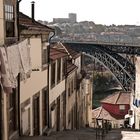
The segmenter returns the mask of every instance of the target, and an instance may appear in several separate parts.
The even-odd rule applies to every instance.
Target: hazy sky
[[[77,21],[85,21],[83,20],[93,21],[96,23],[100,24],[104,24],[108,25],[113,24],[131,24],[140,25],[140,0],[34,0],[35,2],[35,16],[36,20],[44,20],[49,21],[49,22],[53,20],[53,18],[66,18],[68,17],[68,13],[76,13],[77,15]],[[26,14],[30,16],[31,14],[31,1],[33,0],[22,0],[20,4],[20,10]]]

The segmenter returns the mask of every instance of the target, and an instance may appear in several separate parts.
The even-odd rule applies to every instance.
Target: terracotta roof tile
[[[55,60],[59,58],[67,56],[67,54],[66,53],[59,50],[55,48],[52,48],[51,46],[50,51],[50,58],[51,60]]]
[[[75,59],[80,56],[80,53],[77,53],[76,51],[65,45],[66,48],[69,53],[72,57],[73,58]]]
[[[67,75],[68,75],[73,71],[77,69],[77,66],[71,63],[67,63]]]
[[[105,99],[101,100],[101,103],[117,104],[130,104],[130,93],[125,93],[118,91],[120,92],[117,92],[106,97]]]
[[[57,48],[62,50],[66,52],[69,56],[69,57],[73,57],[71,58],[75,59],[80,56],[80,53],[78,53],[74,50],[72,49],[68,46],[67,45],[60,42],[56,42],[58,43],[55,43],[55,45]]]
[[[32,18],[31,18],[24,14],[20,12],[19,15],[19,22],[20,26],[26,27],[28,29],[40,30],[45,31],[50,31],[55,30],[51,28],[36,21],[34,20],[32,23]]]

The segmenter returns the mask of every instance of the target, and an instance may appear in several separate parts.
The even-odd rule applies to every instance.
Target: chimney
[[[35,13],[35,2],[33,0],[31,3],[31,14],[32,22],[34,22],[35,18],[34,19]]]

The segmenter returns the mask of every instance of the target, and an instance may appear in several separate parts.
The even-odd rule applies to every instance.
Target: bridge
[[[108,69],[114,76],[116,80],[117,80],[124,91],[131,91],[134,86],[133,86],[135,79],[135,71],[134,56],[140,56],[140,46],[136,45],[114,43],[110,43],[84,42],[78,42],[66,41],[61,42],[66,46],[68,46],[78,52],[81,52],[85,54],[85,55],[97,60],[98,61]]]

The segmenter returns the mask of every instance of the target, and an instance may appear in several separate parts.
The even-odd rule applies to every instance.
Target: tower
[[[77,21],[77,15],[74,13],[69,13],[69,19],[71,23],[76,23]]]

